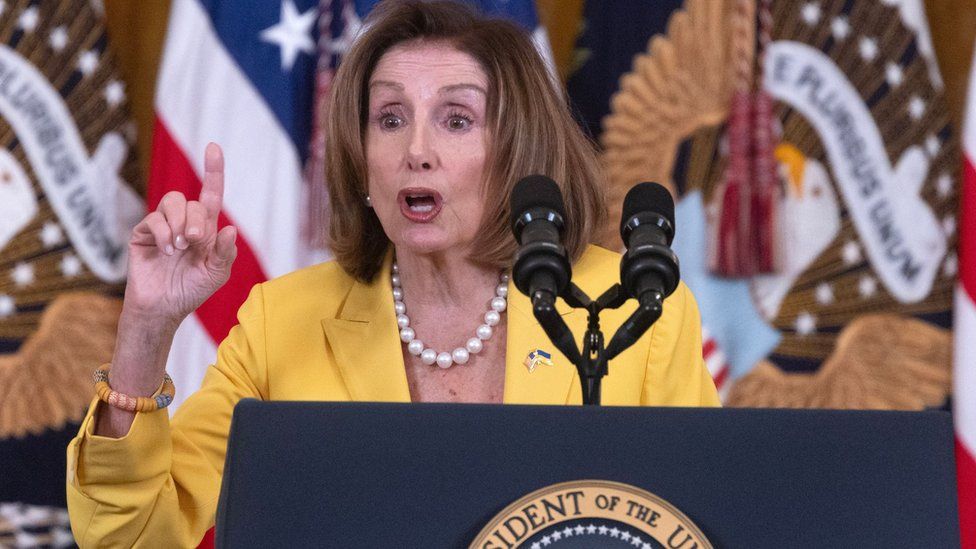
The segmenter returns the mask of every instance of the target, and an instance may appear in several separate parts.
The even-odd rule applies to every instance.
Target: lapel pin
[[[535,349],[529,353],[524,362],[525,365],[531,374],[539,364],[553,366],[553,363],[551,359],[551,354],[540,349]]]

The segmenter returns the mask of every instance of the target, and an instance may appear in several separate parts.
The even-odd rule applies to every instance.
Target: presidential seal
[[[533,492],[516,501],[497,514],[481,531],[471,544],[470,549],[505,549],[520,548],[539,549],[543,547],[579,548],[596,546],[645,549],[658,548],[707,549],[712,547],[699,528],[683,513],[668,502],[651,493],[627,484],[602,480],[581,480],[552,485]]]

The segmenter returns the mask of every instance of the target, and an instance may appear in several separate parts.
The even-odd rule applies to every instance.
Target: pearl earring
[[[372,205],[371,198],[368,194],[365,198],[365,202],[367,207],[372,209]]]

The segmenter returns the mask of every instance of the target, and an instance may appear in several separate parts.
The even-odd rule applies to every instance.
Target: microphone
[[[513,269],[513,279],[516,286],[522,293],[530,297],[535,306],[540,299],[553,304],[556,297],[565,291],[571,278],[571,267],[567,252],[560,242],[565,224],[565,212],[560,191],[556,183],[550,178],[540,175],[531,175],[522,179],[515,185],[511,198],[511,221],[513,233],[519,245]]]
[[[620,280],[625,293],[638,300],[638,307],[617,331],[606,348],[607,361],[635,343],[660,316],[663,311],[663,299],[675,291],[680,279],[678,259],[670,247],[674,234],[674,204],[670,193],[662,186],[656,183],[640,183],[632,188],[625,197],[620,229],[622,239],[627,249],[621,261]]]
[[[674,235],[674,202],[669,192],[661,184],[645,182],[634,186],[625,197],[621,220],[620,233],[627,250],[621,261],[621,283],[628,294],[641,302],[650,299],[661,301],[676,289],[680,278],[678,258],[670,248]]]
[[[511,222],[514,235],[520,246],[516,254],[512,277],[517,289],[531,299],[533,314],[552,342],[573,364],[582,364],[582,358],[574,341],[573,335],[555,307],[557,297],[567,290],[571,277],[571,267],[568,255],[561,242],[566,217],[560,190],[554,181],[542,175],[531,175],[522,179],[516,184],[511,197]]]

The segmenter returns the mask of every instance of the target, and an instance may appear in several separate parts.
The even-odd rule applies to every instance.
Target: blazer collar
[[[321,324],[334,354],[340,372],[352,399],[357,401],[410,402],[410,396],[400,340],[390,290],[390,269],[393,255],[389,252],[380,273],[371,284],[353,281],[342,307],[335,318],[322,319]],[[530,301],[509,282],[507,336],[503,402],[507,404],[567,404],[577,376],[575,366],[554,347],[533,315]],[[571,309],[560,300],[556,306],[575,334],[582,334],[585,329],[585,311]],[[552,354],[553,365],[539,365],[531,373],[525,363],[528,354],[535,349],[541,349]]]
[[[372,283],[353,282],[341,308],[335,318],[322,318],[322,325],[351,398],[358,401],[410,402],[410,395],[391,295],[390,269],[392,261],[392,251],[387,254],[381,272]]]

